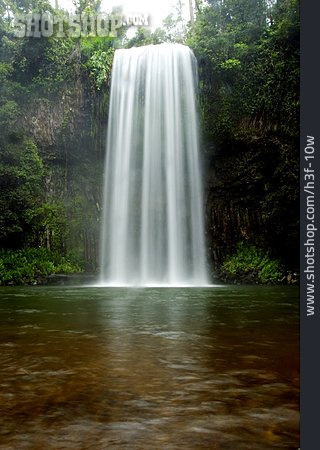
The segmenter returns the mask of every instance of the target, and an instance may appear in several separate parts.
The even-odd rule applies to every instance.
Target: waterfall
[[[163,44],[127,49],[120,49],[115,52],[112,74],[105,169],[104,199],[101,235],[100,264],[100,283],[108,285],[208,285],[205,254],[202,188],[200,171],[198,130],[195,93],[197,85],[197,63],[192,51],[186,46],[178,44]]]

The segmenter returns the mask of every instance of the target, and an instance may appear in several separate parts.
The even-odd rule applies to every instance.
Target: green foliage
[[[110,48],[106,51],[100,50],[96,50],[89,59],[86,65],[87,69],[88,67],[90,77],[92,78],[97,89],[100,90],[104,84],[108,85],[110,81],[112,65],[114,53],[114,48]]]
[[[205,119],[205,129],[211,139],[220,145],[229,144],[231,139],[236,140],[241,134],[248,140],[256,137],[258,132],[261,137],[272,128],[297,137],[299,120],[299,13],[297,0],[279,0],[270,8],[264,0],[215,0],[210,2],[210,6],[204,6],[200,11],[194,24],[189,31],[187,43],[194,51],[199,63],[199,74],[202,82],[201,97],[202,108]],[[225,123],[230,124],[226,129]],[[257,127],[258,120],[261,125]]]
[[[136,33],[132,38],[125,42],[125,47],[129,48],[134,47],[138,47],[148,45],[154,45],[163,43],[168,41],[168,37],[164,29],[158,28],[152,33],[150,29],[142,27],[139,27]]]
[[[231,200],[242,209],[256,210],[259,217],[259,229],[254,225],[254,233],[264,247],[272,249],[273,254],[285,258],[288,264],[297,264],[298,258],[299,183],[298,179],[299,171],[299,9],[297,0],[279,0],[272,2],[261,0],[210,0],[204,3],[188,33],[187,44],[192,48],[199,63],[200,91],[199,97],[205,152],[213,163],[218,160],[215,183],[221,192],[220,197],[225,196],[226,208]],[[245,227],[248,231],[248,224],[238,224],[238,228]],[[236,242],[226,243],[231,248]]]
[[[56,93],[69,81],[73,81],[76,77],[80,69],[79,54],[79,44],[75,39],[69,38],[60,39],[54,36],[47,40],[46,38],[47,44],[41,51],[42,56],[38,72],[34,74],[33,83],[37,89],[41,88],[41,93],[45,94],[52,93]]]
[[[61,273],[65,274],[82,272],[81,271],[80,267],[69,259],[61,256],[58,252],[51,252],[43,248],[36,249],[27,249],[15,251],[5,250],[0,251],[0,285],[12,283],[13,284],[33,284],[38,280],[51,274],[56,274]]]
[[[23,139],[17,138],[16,142],[12,142],[2,149],[0,156],[0,183],[2,194],[0,200],[0,208],[1,212],[0,223],[0,242],[1,246],[14,246],[22,245],[25,237],[24,234],[25,230],[29,228],[29,219],[34,213],[41,203],[42,197],[44,168],[36,146],[30,139]]]
[[[0,107],[0,122],[1,126],[5,129],[15,123],[18,116],[18,106],[16,102],[12,100],[8,100],[1,106]]]
[[[44,202],[37,208],[32,209],[29,213],[28,218],[28,222],[33,231],[33,232],[30,231],[30,239],[25,243],[28,245],[35,245],[35,242],[48,249],[63,253],[64,249],[62,244],[65,240],[67,232],[68,226],[67,213],[65,205],[61,202],[50,203]],[[37,233],[37,243],[31,237]]]
[[[220,66],[222,69],[226,69],[228,70],[236,68],[241,66],[241,64],[240,60],[235,58],[230,58],[232,59],[228,59],[220,64]]]
[[[271,258],[269,254],[262,250],[257,248],[253,245],[248,243],[240,242],[237,247],[236,253],[226,258],[221,267],[222,271],[232,275],[242,275],[252,273],[256,273],[257,280],[262,283],[276,283],[281,280],[283,273],[282,266],[279,260]]]

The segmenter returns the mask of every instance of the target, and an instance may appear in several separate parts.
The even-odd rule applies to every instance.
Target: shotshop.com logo
[[[65,14],[53,15],[49,13],[31,13],[27,14],[15,14],[12,22],[13,32],[15,36],[19,38],[30,37],[40,38],[41,37],[71,37],[75,38],[82,37],[108,37],[113,38],[117,37],[117,30],[124,26],[148,26],[148,14],[142,14],[138,13],[126,15],[126,16],[114,13],[82,14]]]

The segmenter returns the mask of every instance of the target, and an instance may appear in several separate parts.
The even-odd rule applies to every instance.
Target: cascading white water
[[[107,142],[107,152],[105,170],[104,201],[101,236],[100,283],[108,285],[200,285],[208,284],[205,253],[201,179],[200,175],[198,133],[195,94],[197,78],[197,67],[194,55],[188,47],[178,44],[161,44],[116,51],[113,64]]]

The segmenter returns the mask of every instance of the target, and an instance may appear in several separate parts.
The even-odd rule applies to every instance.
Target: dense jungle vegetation
[[[142,27],[132,39],[125,38],[125,28],[121,28],[117,39],[96,37],[78,38],[16,38],[12,30],[12,14],[17,13],[56,11],[46,0],[0,0],[0,7],[0,239],[0,283],[35,281],[36,273],[97,271],[102,182],[111,69],[115,48],[166,42],[183,42],[192,48],[199,64],[199,105],[202,135],[202,151],[208,258],[213,269],[235,271],[255,270],[259,281],[278,281],[287,272],[294,272],[298,268],[299,196],[299,5],[297,0],[218,0],[196,1],[194,22],[185,23],[181,11],[181,1],[165,21],[163,27],[152,32]],[[257,266],[252,268],[225,257],[239,254],[239,248],[252,262],[259,254]],[[99,1],[81,0],[77,3],[77,12],[99,10]],[[261,275],[261,261],[267,258],[270,276]],[[29,266],[29,272],[22,271],[23,266]]]

